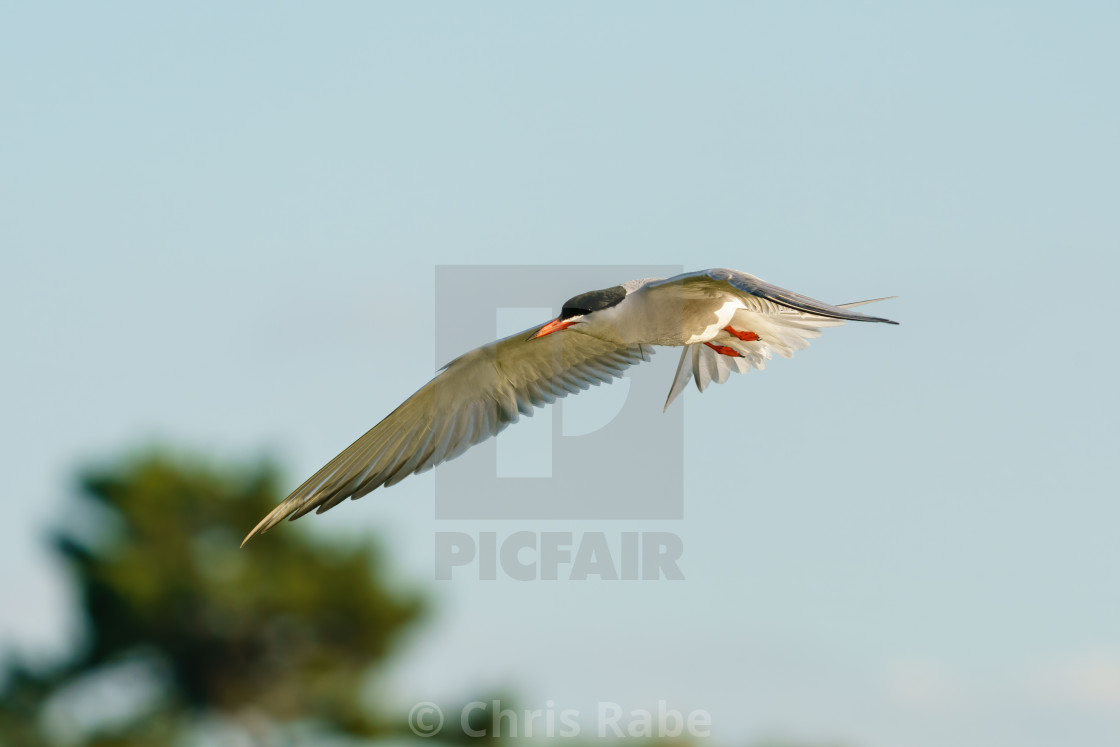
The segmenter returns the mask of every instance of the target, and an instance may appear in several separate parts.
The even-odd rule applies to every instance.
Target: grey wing
[[[535,330],[528,330],[472,351],[448,364],[436,377],[294,491],[248,534],[242,544],[287,518],[293,520],[315,509],[319,514],[348,498],[356,499],[381,486],[391,486],[411,474],[420,473],[465,452],[468,448],[502,431],[508,425],[559,398],[620,377],[627,367],[648,359],[653,349],[645,345],[620,345],[576,332],[561,332],[531,341],[525,338]]]
[[[766,282],[752,275],[729,269],[717,268],[686,274],[649,284],[651,290],[675,291],[683,298],[731,294],[746,307],[733,317],[733,323],[741,329],[763,331],[763,340],[744,342],[728,336],[718,342],[734,348],[740,357],[721,355],[703,344],[685,345],[665,405],[666,410],[691,379],[702,393],[711,382],[725,383],[733,372],[745,373],[752,368],[763,369],[772,352],[787,357],[808,345],[808,340],[819,336],[821,328],[839,325],[847,321],[898,323],[891,320],[850,311],[850,308],[880,301],[886,298],[835,305],[825,303]]]
[[[815,316],[851,321],[874,322],[899,324],[891,320],[851,311],[844,308],[870,302],[839,305],[829,304],[772,284],[750,274],[723,268],[715,268],[707,270],[679,275],[650,285],[654,287],[679,284],[685,293],[691,291],[719,291],[732,292],[746,303],[759,307],[758,311],[773,313],[780,309],[766,308],[769,303]]]

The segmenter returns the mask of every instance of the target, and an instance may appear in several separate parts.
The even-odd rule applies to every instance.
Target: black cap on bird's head
[[[594,312],[615,306],[626,297],[628,291],[622,286],[614,286],[610,288],[585,292],[573,297],[564,303],[559,317],[543,327],[529,339],[534,339],[545,336],[564,329],[580,322],[582,318]]]

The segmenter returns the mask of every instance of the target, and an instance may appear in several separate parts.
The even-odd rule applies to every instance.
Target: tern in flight
[[[752,275],[728,269],[710,269],[663,279],[641,279],[577,295],[564,303],[560,315],[550,322],[472,350],[446,365],[433,379],[301,485],[253,528],[242,544],[286,519],[295,519],[315,509],[320,514],[348,498],[355,499],[454,458],[533,411],[571,393],[620,377],[627,367],[649,359],[655,345],[684,348],[665,405],[666,409],[692,378],[702,393],[711,382],[725,383],[731,373],[763,368],[773,352],[788,358],[820,334],[820,329],[853,321],[898,324],[890,320],[848,310],[884,298],[833,306],[768,283]]]

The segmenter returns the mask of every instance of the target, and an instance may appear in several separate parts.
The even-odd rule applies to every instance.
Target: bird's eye
[[[590,312],[586,309],[585,309],[563,306],[559,319],[564,320],[577,316],[581,316]]]

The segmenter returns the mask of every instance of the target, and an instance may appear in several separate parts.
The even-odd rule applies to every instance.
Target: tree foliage
[[[0,747],[135,747],[153,745],[245,744],[334,744],[338,738],[412,738],[405,716],[361,697],[369,674],[383,663],[424,609],[417,594],[397,592],[387,583],[373,545],[341,547],[312,542],[298,527],[286,526],[239,550],[243,533],[281,500],[276,470],[264,463],[221,468],[196,460],[182,460],[156,453],[83,473],[78,494],[52,544],[70,568],[87,624],[83,642],[62,665],[46,668],[11,661],[0,679]],[[437,742],[475,747],[503,742],[505,736],[476,737],[495,723],[494,702],[517,710],[511,694],[479,698],[487,708],[470,710],[469,735],[457,717],[463,707],[444,706],[448,718]],[[686,742],[620,739],[619,744],[682,745]],[[232,741],[212,738],[215,730],[238,733]]]
[[[422,612],[420,598],[393,590],[379,572],[378,558],[372,547],[325,547],[287,526],[239,550],[240,537],[282,498],[275,470],[264,463],[227,469],[157,454],[85,473],[81,478],[81,498],[53,543],[72,571],[87,623],[85,642],[64,665],[43,671],[17,662],[8,668],[0,715],[0,734],[20,736],[19,744],[50,743],[52,703],[100,676],[110,688],[114,671],[139,667],[152,682],[147,701],[115,722],[80,730],[80,744],[160,743],[185,724],[209,718],[246,726],[247,732],[268,732],[268,724],[312,719],[322,733],[374,736],[386,732],[387,717],[360,697],[370,669],[385,660],[402,633]]]

